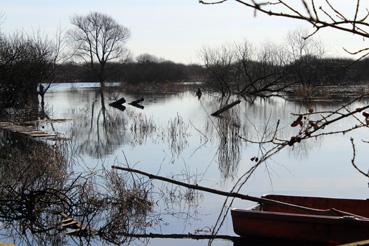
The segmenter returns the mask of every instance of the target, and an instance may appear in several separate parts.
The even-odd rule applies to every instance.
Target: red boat
[[[285,196],[279,195],[268,195],[261,198],[261,204],[250,210],[240,209],[232,209],[231,213],[235,233],[246,239],[249,237],[270,238],[331,244],[331,245],[350,242],[365,240],[369,239],[369,200],[343,199],[315,197]]]

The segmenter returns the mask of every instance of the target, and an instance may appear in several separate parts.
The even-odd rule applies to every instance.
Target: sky
[[[203,47],[215,47],[225,44],[231,44],[246,40],[258,46],[272,42],[278,44],[285,42],[287,33],[299,28],[313,30],[307,23],[275,17],[271,17],[260,14],[255,17],[252,11],[233,1],[218,5],[200,5],[197,0],[72,0],[57,1],[53,0],[0,0],[0,10],[5,16],[1,26],[2,32],[11,33],[15,31],[23,31],[28,33],[41,32],[52,38],[60,27],[64,31],[71,28],[70,19],[73,15],[85,15],[94,10],[111,16],[119,23],[129,28],[131,32],[131,36],[127,43],[127,47],[136,56],[140,54],[147,53],[166,59],[187,64],[192,63],[201,63],[201,57],[200,52]],[[364,47],[366,42],[361,39],[350,34],[343,34],[337,31],[328,31],[323,31],[317,35],[324,45],[327,56],[347,56],[348,54],[343,51],[343,47],[352,50]],[[341,1],[342,9],[347,9],[347,4],[353,5],[351,1]]]

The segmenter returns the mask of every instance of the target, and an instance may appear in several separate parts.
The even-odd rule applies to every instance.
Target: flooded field
[[[210,234],[214,227],[219,229],[217,234],[234,236],[230,213],[221,213],[226,198],[165,183],[135,174],[111,169],[112,165],[132,168],[184,182],[226,191],[230,191],[237,181],[255,165],[255,159],[263,156],[272,145],[261,145],[244,139],[262,142],[273,135],[278,121],[278,138],[287,140],[298,133],[299,129],[290,125],[297,117],[291,113],[328,112],[342,105],[342,101],[301,102],[277,98],[257,99],[251,103],[244,100],[218,118],[209,115],[225,104],[217,95],[204,92],[199,100],[195,95],[196,89],[173,93],[141,94],[130,94],[113,86],[102,94],[97,86],[60,84],[51,88],[45,96],[45,111],[47,118],[56,120],[33,121],[37,128],[46,132],[57,134],[62,140],[33,141],[1,131],[2,160],[9,160],[3,166],[1,172],[3,183],[6,176],[10,183],[15,180],[24,185],[26,191],[30,186],[30,179],[34,189],[26,192],[34,194],[42,188],[51,187],[42,194],[51,199],[42,201],[49,210],[15,203],[5,205],[1,213],[3,230],[1,242],[60,244],[106,244],[116,242],[156,245],[207,245],[209,240],[138,238],[132,234]],[[351,165],[352,149],[350,138],[355,138],[357,163],[366,173],[369,155],[367,151],[369,136],[367,128],[361,128],[352,132],[335,134],[310,139],[284,148],[254,170],[239,192],[259,197],[266,194],[280,194],[356,198],[367,198],[369,193],[368,180]],[[74,215],[82,225],[87,225],[96,232],[91,238],[75,237],[69,227],[60,227],[61,212]],[[355,118],[347,118],[327,126],[326,133],[357,125]],[[255,203],[237,200],[227,206],[241,208],[251,208]],[[113,101],[125,97],[124,111],[108,106]],[[16,206],[27,208],[36,218],[31,219],[17,210]],[[363,100],[348,106],[347,110],[365,106],[369,101]],[[142,97],[144,109],[127,104]],[[232,241],[215,239],[212,245],[233,245]],[[56,202],[59,198],[69,200],[70,206],[64,207]],[[26,171],[30,177],[19,178],[19,174]],[[6,194],[11,197],[11,189]],[[229,102],[236,100],[230,97]],[[321,117],[317,114],[310,117]],[[37,209],[42,210],[38,215]]]

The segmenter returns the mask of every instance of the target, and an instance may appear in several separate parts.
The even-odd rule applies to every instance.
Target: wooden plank
[[[28,125],[32,125],[42,123],[52,123],[63,122],[71,120],[72,119],[66,119],[63,118],[59,119],[42,119],[30,121],[27,121],[23,122],[23,124]],[[1,121],[0,123],[1,125]]]
[[[7,130],[12,132],[22,134],[31,137],[57,137],[57,134],[53,133],[50,133],[36,129],[34,128],[36,127],[28,126],[17,125],[11,122],[0,122],[0,129]]]
[[[369,245],[369,240],[362,240],[364,241],[350,242],[352,243],[341,244],[338,246],[356,246]]]
[[[41,133],[37,134],[26,134],[32,137],[53,137],[58,136],[56,134],[44,133]]]
[[[74,220],[73,218],[69,218],[62,220],[63,225],[65,223],[66,223],[70,222]]]
[[[69,235],[73,235],[85,232],[86,230],[86,228],[80,228],[76,229],[67,231],[68,236]]]
[[[59,214],[66,219],[67,219],[71,218],[66,214],[62,212]]]
[[[69,222],[61,225],[63,228],[73,226],[80,227],[79,222],[78,222],[74,220],[73,220]]]
[[[30,131],[19,131],[19,133],[24,134],[41,134],[45,133],[45,132],[37,130],[34,130]]]

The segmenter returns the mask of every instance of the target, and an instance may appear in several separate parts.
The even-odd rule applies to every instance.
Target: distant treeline
[[[268,71],[284,69],[285,73],[285,80],[297,79],[299,83],[304,84],[320,85],[343,84],[353,84],[367,82],[369,81],[369,59],[364,59],[360,61],[356,61],[352,59],[330,58],[318,58],[311,57],[307,58],[303,58],[283,67],[273,67],[271,64]],[[135,83],[154,82],[158,83],[163,82],[200,81],[206,81],[211,79],[206,72],[206,70],[203,66],[195,64],[186,65],[169,61],[164,61],[160,62],[138,62],[116,63],[110,63],[107,67],[107,81]],[[96,74],[91,71],[88,65],[75,63],[65,63],[56,65],[56,82],[83,82],[98,81]],[[259,70],[266,65],[256,62],[248,69]]]
[[[202,66],[194,64],[186,65],[169,61],[146,61],[144,62],[109,63],[106,68],[106,80],[108,81],[132,83],[169,82],[192,81],[204,81],[204,69]],[[98,81],[97,74],[90,70],[89,65],[74,63],[65,63],[56,65],[56,75],[55,82],[81,82]]]
[[[369,59],[365,59],[358,61],[352,59],[334,58],[318,58],[310,57],[307,59],[303,57],[293,63],[286,66],[286,72],[291,80],[292,76],[297,79],[297,81],[303,84],[319,85],[346,84],[355,84],[369,82]]]

